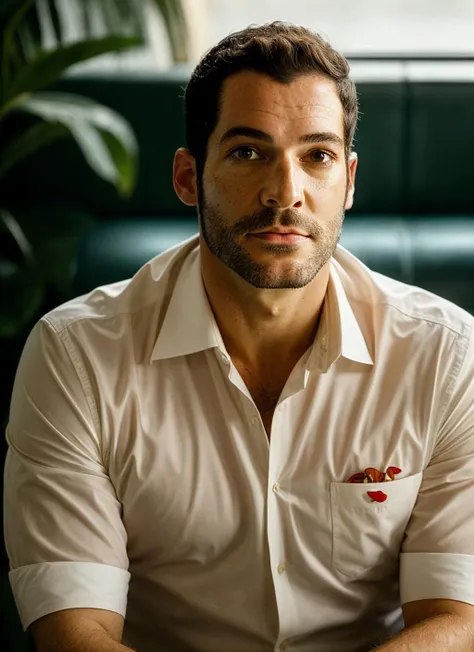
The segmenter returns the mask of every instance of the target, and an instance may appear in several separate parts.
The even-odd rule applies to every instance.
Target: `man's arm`
[[[403,610],[406,627],[401,633],[385,645],[377,648],[374,652],[472,652],[474,648],[474,606],[452,600],[421,600],[403,604]]]
[[[450,355],[437,361],[437,391],[430,408],[436,435],[428,464],[423,470],[423,478],[415,506],[406,529],[400,553],[400,593],[406,629],[390,641],[377,648],[377,652],[474,652],[474,646],[474,514],[473,506],[474,496],[474,323],[468,315],[452,346],[445,349]]]
[[[37,652],[130,652],[131,649],[120,644],[122,636],[124,618],[120,615],[110,611],[95,609],[69,609],[50,614],[33,622],[31,628]]]
[[[122,518],[122,507],[104,461],[103,453],[108,447],[97,414],[97,398],[92,390],[80,351],[68,337],[65,328],[58,332],[46,321],[37,324],[25,345],[16,376],[7,431],[8,448],[4,473],[4,526],[6,547],[10,561],[9,577],[23,629],[32,628],[41,650],[62,651],[125,652],[119,643],[121,635],[115,620],[125,615],[130,574],[128,570],[127,535]],[[94,637],[103,639],[93,648]],[[104,619],[98,612],[113,614]]]

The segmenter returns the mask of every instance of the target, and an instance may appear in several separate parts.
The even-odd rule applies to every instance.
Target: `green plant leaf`
[[[11,70],[10,67],[13,61],[16,65],[20,65],[20,54],[18,44],[15,39],[17,31],[29,9],[33,6],[35,0],[15,0],[8,3],[4,13],[1,18],[0,23],[2,32],[1,53],[1,87],[2,103],[5,99],[5,89],[9,83]]]
[[[47,50],[56,49],[61,42],[61,28],[57,4],[56,0],[35,0],[35,5],[36,11],[28,14],[26,18],[28,25],[34,30],[38,42],[42,48]]]
[[[17,163],[33,153],[38,149],[58,139],[69,135],[67,128],[61,124],[52,124],[43,122],[39,122],[20,134],[17,138],[0,153],[0,179]]]
[[[38,52],[38,43],[35,39],[30,26],[26,23],[20,25],[18,29],[17,35],[17,39],[20,46],[23,57],[23,60],[25,63],[33,60],[37,56]]]
[[[181,63],[189,61],[189,31],[183,6],[182,0],[153,0],[163,18],[168,36],[173,58],[176,63]]]
[[[113,160],[117,170],[119,182],[118,189],[119,193],[124,197],[130,197],[136,187],[138,161],[137,156],[138,148],[135,148],[133,156],[130,156],[129,151],[124,147],[122,142],[113,134],[107,131],[103,130],[101,135],[108,150]]]
[[[4,90],[4,103],[10,102],[20,94],[32,92],[49,85],[62,75],[67,69],[76,64],[106,53],[119,52],[142,45],[143,41],[137,37],[108,36],[101,38],[93,39],[60,46],[56,49],[49,51],[43,51],[37,58],[20,69],[15,77]]]
[[[35,93],[16,107],[35,115],[50,123],[66,127],[79,146],[86,160],[95,172],[105,180],[115,185],[121,195],[128,196],[134,191],[136,176],[138,147],[134,133],[126,120],[113,110],[84,97],[70,94],[51,92]]]
[[[4,25],[20,12],[24,13],[35,1],[36,0],[2,0],[0,7],[0,23]]]
[[[101,2],[100,6],[104,22],[109,34],[119,34],[136,35],[141,34],[139,17],[140,13],[136,6],[136,0],[108,0]]]
[[[13,0],[9,5],[8,11],[3,14],[4,18],[0,20],[3,46],[2,59],[2,85],[6,86],[9,79],[14,77],[26,62],[30,62],[32,53],[38,56],[41,51],[54,49],[71,44],[71,36],[65,31],[68,20],[68,4],[70,0]],[[140,37],[143,41],[144,31],[140,21],[142,0],[73,0],[73,8],[77,13],[75,20],[76,41],[84,41],[106,36],[125,37]]]
[[[22,5],[30,0],[2,0],[2,2],[0,5],[0,22],[8,21],[18,10]]]
[[[4,208],[0,208],[0,228],[9,235],[19,251],[23,260],[28,264],[34,264],[34,255],[31,246],[20,225],[10,212]]]
[[[19,224],[9,212],[4,209],[0,209],[0,229],[2,248],[0,252],[0,338],[12,338],[32,320],[39,309],[44,297],[44,285],[28,241]],[[21,263],[17,260],[19,252],[21,257]],[[12,246],[7,247],[6,243]]]

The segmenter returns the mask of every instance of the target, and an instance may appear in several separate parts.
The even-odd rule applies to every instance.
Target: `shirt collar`
[[[169,302],[161,329],[152,352],[151,361],[171,358],[196,353],[216,346],[225,352],[225,347],[207,297],[202,278],[200,263],[199,246],[187,256],[180,271]]]
[[[341,357],[363,364],[373,365],[373,360],[370,354],[363,334],[355,316],[339,274],[343,271],[340,264],[333,257],[330,262],[330,271],[328,285],[323,305],[323,312],[321,316],[321,324],[316,337],[312,353],[308,361],[308,369],[316,367],[325,372]]]
[[[200,264],[199,247],[195,247],[187,256],[180,271],[170,299],[162,326],[151,355],[151,361],[176,357],[191,354],[215,347],[226,353],[226,349],[213,314],[203,283]],[[317,367],[325,372],[341,356],[359,363],[372,365],[373,363],[364,338],[348,299],[338,272],[343,270],[340,265],[333,257],[330,263],[330,274],[320,324],[312,352],[308,359],[308,368]]]

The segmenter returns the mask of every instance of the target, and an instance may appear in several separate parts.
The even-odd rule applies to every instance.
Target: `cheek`
[[[346,195],[346,179],[345,174],[342,178],[337,174],[337,178],[333,177],[329,177],[316,179],[311,179],[306,188],[306,194],[307,202],[314,205],[314,209],[318,211],[324,211],[325,207],[329,211],[333,211],[335,207],[339,206],[344,202]]]
[[[238,178],[234,175],[220,173],[215,175],[209,175],[209,179],[204,181],[204,191],[207,200],[218,206],[229,208],[235,207],[236,210],[240,208],[240,213],[244,207],[254,202],[255,188],[255,183],[253,189],[249,179]]]

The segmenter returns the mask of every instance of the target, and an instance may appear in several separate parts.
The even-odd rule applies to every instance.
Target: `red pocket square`
[[[373,467],[368,467],[362,472],[355,473],[349,478],[347,482],[352,483],[376,483],[389,481],[393,481],[398,474],[401,473],[401,469],[394,466],[389,466],[385,472],[379,470]]]
[[[394,466],[389,466],[385,472],[383,472],[373,467],[367,467],[364,471],[353,474],[348,480],[349,483],[377,483],[393,481],[398,474],[401,473],[401,469]],[[367,495],[375,502],[380,503],[387,501],[387,494],[380,490],[376,491],[367,491]]]

